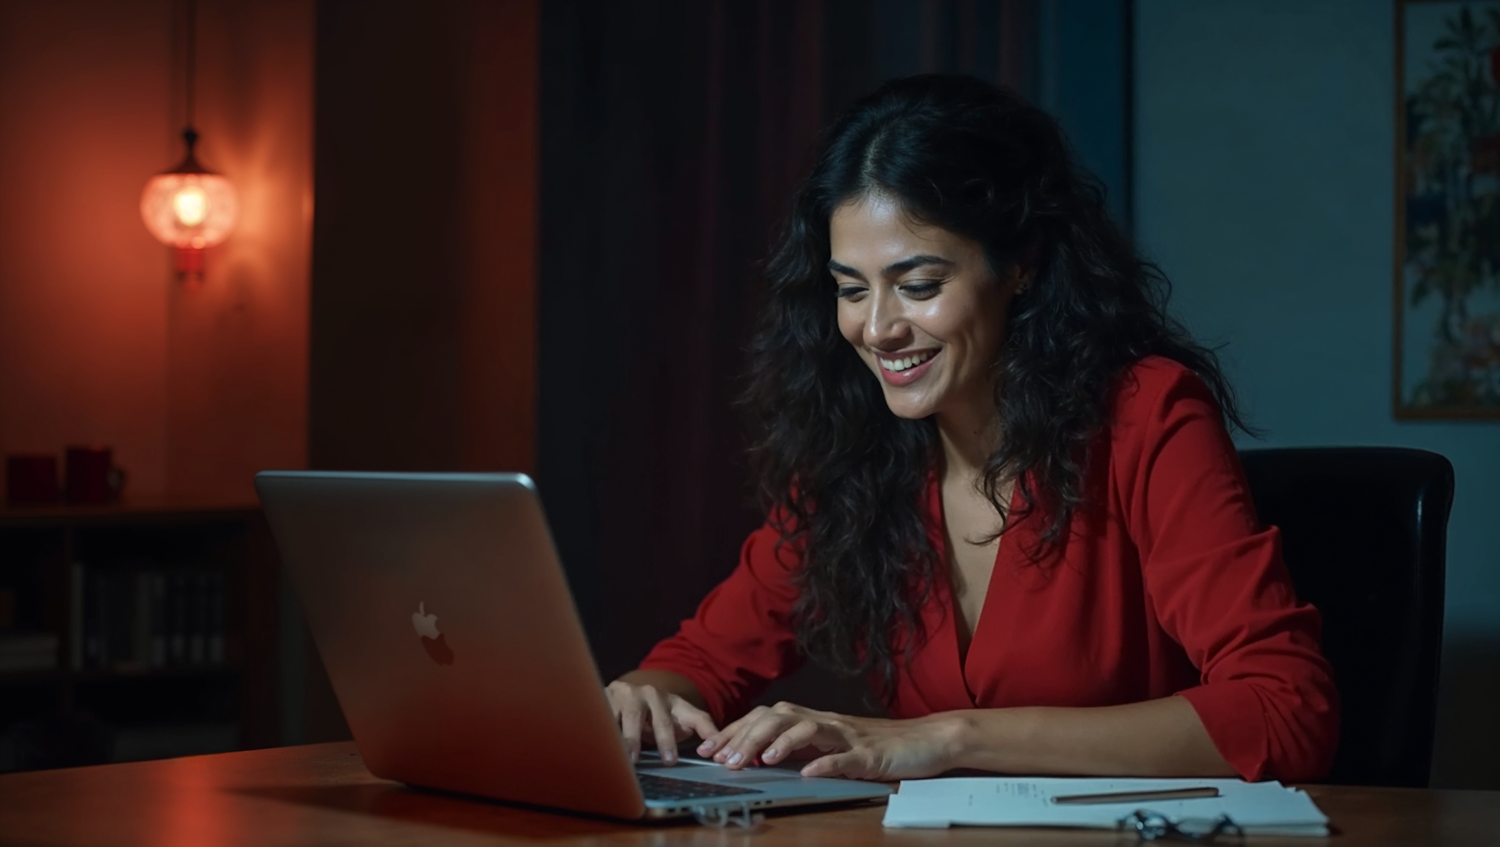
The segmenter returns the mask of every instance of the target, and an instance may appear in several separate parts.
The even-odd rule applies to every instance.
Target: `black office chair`
[[[1249,449],[1240,454],[1261,521],[1281,528],[1284,555],[1299,597],[1314,604],[1324,616],[1323,649],[1333,668],[1342,699],[1341,736],[1329,783],[1427,787],[1434,732],[1443,621],[1446,530],[1454,489],[1453,467],[1444,456],[1412,448],[1346,448]]]

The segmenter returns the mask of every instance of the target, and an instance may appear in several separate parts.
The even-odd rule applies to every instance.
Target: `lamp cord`
[[[196,0],[187,0],[186,19],[186,103],[187,129],[191,131],[194,127],[195,72],[196,66]]]

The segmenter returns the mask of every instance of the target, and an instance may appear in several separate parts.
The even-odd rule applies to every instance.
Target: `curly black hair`
[[[868,676],[888,698],[898,662],[925,638],[919,612],[942,568],[920,505],[924,486],[939,456],[934,422],[899,418],[889,410],[878,382],[837,329],[835,286],[828,271],[830,216],[842,204],[876,193],[895,199],[908,216],[979,242],[997,280],[1016,267],[1031,271],[1032,284],[1012,302],[995,372],[995,402],[1004,437],[986,467],[980,487],[1009,525],[1033,515],[1046,522],[1042,545],[1057,546],[1075,511],[1084,506],[1089,445],[1104,429],[1116,385],[1129,367],[1146,356],[1165,356],[1193,370],[1212,389],[1227,423],[1248,430],[1213,351],[1196,343],[1165,311],[1170,285],[1158,267],[1142,259],[1107,211],[1101,184],[1078,164],[1055,119],[1013,93],[968,76],[926,75],[891,81],[852,106],[823,135],[814,168],[797,193],[791,213],[767,266],[768,295],[750,350],[750,381],[742,399],[752,423],[751,468],[761,505],[801,558],[796,622],[803,652],[842,673]],[[1023,506],[1010,515],[1000,493],[1014,479]]]

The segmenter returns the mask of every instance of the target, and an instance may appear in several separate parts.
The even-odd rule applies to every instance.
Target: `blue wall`
[[[1266,446],[1342,444],[1413,446],[1443,453],[1457,469],[1457,493],[1449,533],[1446,635],[1434,784],[1500,788],[1500,604],[1500,424],[1395,422],[1391,414],[1394,104],[1394,18],[1391,3],[1368,0],[1258,0],[1252,3],[1138,0],[1135,15],[1134,215],[1138,240],[1176,283],[1175,311],[1200,338],[1227,342],[1226,360],[1256,424],[1267,430]]]
[[[1036,104],[1055,115],[1082,163],[1102,181],[1111,210],[1119,221],[1128,225],[1131,202],[1129,3],[1125,0],[1040,0],[1037,7],[1038,52]]]

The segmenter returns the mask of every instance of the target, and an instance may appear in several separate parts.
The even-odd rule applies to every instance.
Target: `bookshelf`
[[[279,562],[257,503],[204,497],[136,497],[106,506],[0,507],[0,771],[33,764],[81,764],[269,746],[280,742],[278,658]]]

